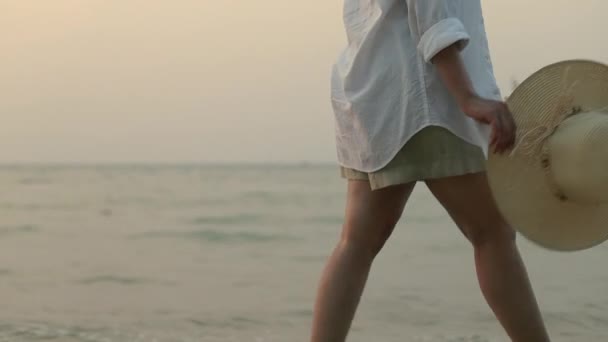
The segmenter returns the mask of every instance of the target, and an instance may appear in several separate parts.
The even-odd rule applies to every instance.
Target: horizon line
[[[0,161],[0,167],[25,166],[304,166],[308,165],[313,166],[328,166],[337,165],[337,162],[331,161],[81,161],[77,162],[69,161],[18,161],[4,162]]]

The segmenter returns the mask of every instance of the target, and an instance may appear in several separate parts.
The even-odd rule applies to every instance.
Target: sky
[[[333,114],[329,100],[329,78],[331,66],[346,43],[341,18],[342,1],[312,0],[307,1],[189,0],[170,1],[152,0],[64,0],[42,1],[0,0],[0,163],[151,163],[335,162]],[[582,58],[608,62],[608,46],[606,42],[608,2],[604,0],[518,0],[502,1],[482,0],[496,77],[505,96],[509,93],[513,79],[521,80],[544,65],[568,58]]]

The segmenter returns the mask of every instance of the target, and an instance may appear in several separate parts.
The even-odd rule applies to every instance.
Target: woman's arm
[[[471,81],[461,58],[459,50],[453,45],[442,50],[431,59],[431,63],[434,64],[443,82],[462,110],[466,106],[469,101],[477,96]]]
[[[495,147],[495,151],[501,153],[512,147],[515,141],[516,133],[516,127],[511,113],[505,103],[479,97],[474,88],[464,64],[461,58],[459,49],[453,45],[442,50],[431,59],[431,63],[435,66],[440,77],[450,93],[453,96],[461,110],[468,116],[479,121],[492,126],[492,136],[490,144]]]
[[[492,126],[492,133],[491,144],[496,152],[502,152],[508,149],[514,144],[516,132],[515,124],[511,114],[505,103],[479,97],[475,90],[461,57],[460,52],[466,48],[470,39],[463,23],[452,13],[450,0],[407,0],[408,19],[410,30],[417,45],[417,49],[425,62],[434,64],[440,77],[462,111],[470,117]]]

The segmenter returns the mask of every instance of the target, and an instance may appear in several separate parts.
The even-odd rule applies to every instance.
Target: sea
[[[148,164],[68,165],[5,165],[0,167],[0,341],[125,342],[309,342],[313,304],[318,280],[325,262],[339,236],[344,210],[346,187],[335,165],[265,165],[243,164],[219,165],[152,165]],[[374,264],[349,337],[348,342],[505,342],[509,340],[484,301],[476,281],[471,247],[423,184],[418,185],[408,203],[403,218]],[[585,251],[564,253],[545,250],[521,237],[517,239],[553,341],[608,342],[608,243]]]

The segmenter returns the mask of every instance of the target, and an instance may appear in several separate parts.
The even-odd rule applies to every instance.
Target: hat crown
[[[596,111],[575,114],[562,122],[547,142],[550,174],[558,195],[564,200],[585,204],[599,204],[608,203],[608,114]]]

